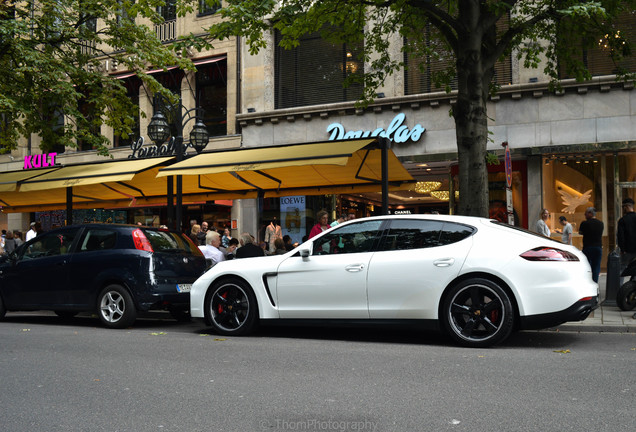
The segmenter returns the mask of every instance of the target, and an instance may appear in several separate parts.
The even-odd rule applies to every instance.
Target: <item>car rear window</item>
[[[184,236],[174,232],[145,229],[141,229],[146,236],[155,252],[167,252],[184,251],[196,254],[200,252],[198,248],[194,248],[190,242],[186,240]]]

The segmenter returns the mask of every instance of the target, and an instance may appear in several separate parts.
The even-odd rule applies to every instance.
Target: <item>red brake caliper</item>
[[[219,304],[217,309],[219,314],[221,314],[223,312],[223,308],[222,304]],[[223,297],[225,300],[227,297],[227,292],[226,292],[220,296]]]

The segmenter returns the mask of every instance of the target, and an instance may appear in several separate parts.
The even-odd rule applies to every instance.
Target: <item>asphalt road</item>
[[[121,331],[102,329],[96,319],[78,318],[65,323],[53,316],[10,314],[0,327],[0,431],[270,431],[623,431],[636,430],[636,334],[553,332],[522,332],[514,335],[504,345],[489,349],[461,349],[440,335],[415,331],[368,329],[265,328],[253,337],[227,338],[214,335],[202,324],[153,319],[138,320],[133,328]]]

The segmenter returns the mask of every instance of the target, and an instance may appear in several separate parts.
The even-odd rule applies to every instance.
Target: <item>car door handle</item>
[[[438,267],[448,267],[453,265],[455,260],[453,259],[455,258],[444,258],[433,261],[433,264]]]
[[[353,264],[345,267],[345,270],[349,272],[358,272],[363,270],[364,268],[364,264]]]

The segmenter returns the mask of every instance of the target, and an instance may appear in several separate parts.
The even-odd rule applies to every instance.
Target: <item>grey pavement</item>
[[[599,281],[601,304],[599,308],[592,312],[586,320],[577,322],[569,322],[554,328],[559,331],[601,332],[625,332],[636,333],[636,319],[633,318],[636,310],[628,311],[621,311],[615,303],[615,299],[606,299],[606,273],[601,273],[599,277]]]

